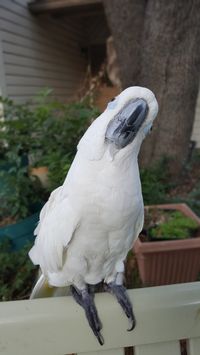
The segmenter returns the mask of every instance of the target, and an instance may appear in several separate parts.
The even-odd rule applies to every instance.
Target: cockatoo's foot
[[[71,290],[73,298],[75,299],[78,304],[84,308],[87,319],[90,326],[98,340],[101,346],[102,345],[104,344],[104,340],[100,332],[101,328],[102,330],[102,325],[100,320],[99,319],[96,307],[94,301],[94,295],[93,293],[89,293],[87,288],[83,290],[79,290],[71,285]]]
[[[126,330],[130,331],[133,330],[136,324],[135,317],[133,312],[132,305],[129,299],[126,288],[122,285],[119,285],[114,282],[110,282],[112,283],[105,284],[105,290],[116,296],[116,297],[118,301],[125,313],[128,318],[130,323],[130,327]]]

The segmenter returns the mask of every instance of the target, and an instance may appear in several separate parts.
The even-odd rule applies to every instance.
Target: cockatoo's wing
[[[61,193],[62,189],[62,186],[60,186],[53,191],[49,197],[48,201],[46,203],[43,207],[41,211],[40,210],[39,222],[37,226],[34,231],[34,235],[38,235],[43,221],[45,217],[52,208],[53,208],[57,201],[59,201],[59,197]]]
[[[39,264],[44,274],[51,272],[56,272],[63,268],[63,260],[68,245],[78,225],[78,216],[74,212],[68,197],[64,194],[62,194],[62,186],[52,193],[48,201],[41,211],[39,224],[34,232],[37,234],[35,244],[30,251],[29,255],[34,264]]]

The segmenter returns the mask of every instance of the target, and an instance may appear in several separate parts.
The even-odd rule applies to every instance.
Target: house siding
[[[86,65],[86,61],[81,52],[79,44],[83,41],[83,37],[82,24],[74,21],[69,18],[63,23],[58,19],[54,19],[46,15],[35,16],[30,13],[27,6],[28,0],[1,0],[0,5],[0,64],[2,64],[0,74],[2,94],[7,96],[15,100],[20,103],[28,100],[38,92],[45,87],[53,88],[54,96],[64,101],[68,101],[80,86],[83,79]]]
[[[0,96],[2,96],[6,95],[6,87],[5,74],[4,63],[3,52],[1,36],[1,31],[0,33]]]

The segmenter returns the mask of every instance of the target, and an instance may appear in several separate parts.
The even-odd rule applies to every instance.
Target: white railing
[[[132,332],[127,332],[128,321],[122,312],[120,306],[110,294],[96,294],[95,299],[98,311],[103,324],[103,334],[105,342],[103,347],[98,344],[88,325],[82,308],[76,304],[71,297],[63,297],[22,301],[4,302],[0,303],[0,354],[7,355],[61,355],[73,353],[93,355],[124,355],[124,347],[135,346],[135,355],[181,355],[179,339],[187,339],[188,355],[200,355],[200,282],[192,283],[149,288],[137,289],[129,291],[138,325]]]

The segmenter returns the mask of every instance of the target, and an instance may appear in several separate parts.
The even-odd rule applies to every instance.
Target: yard
[[[197,44],[200,38],[199,27],[200,8],[197,1],[169,1],[165,6],[155,0],[137,2],[136,0],[82,0],[76,1],[34,0],[9,0],[0,2],[0,247],[0,354],[9,355],[18,354],[22,355],[89,354],[119,355],[124,353],[128,355],[199,355],[200,343],[199,313],[200,291],[200,112],[199,88],[200,56]],[[54,190],[63,184],[70,169],[67,181],[76,187],[74,194],[76,199],[80,188],[80,201],[77,206],[83,202],[83,195],[87,195],[87,207],[82,206],[86,221],[89,213],[94,219],[91,224],[96,226],[92,234],[99,233],[97,216],[107,215],[103,220],[106,226],[114,220],[117,227],[120,222],[119,210],[127,216],[133,208],[131,235],[140,234],[126,256],[124,281],[136,316],[136,328],[131,332],[126,332],[127,321],[116,302],[104,292],[103,285],[98,283],[96,290],[97,307],[103,324],[102,332],[105,343],[101,349],[86,322],[81,308],[69,297],[64,297],[66,288],[47,287],[43,295],[44,299],[29,300],[34,285],[41,270],[31,262],[28,253],[35,241],[34,230],[38,224],[40,212]],[[118,158],[130,146],[135,147],[129,164],[123,163],[117,174],[125,173],[119,184],[115,186],[115,175],[107,175],[111,165],[118,166]],[[136,228],[140,205],[136,206],[140,192],[140,180],[144,205],[144,228]],[[77,165],[77,145],[86,131],[90,132],[88,142],[80,144],[78,155],[83,156],[82,170],[73,170]],[[66,249],[71,242],[62,245],[62,251],[57,237],[55,256],[62,255],[62,270],[67,260]],[[87,168],[93,174],[98,162],[102,162],[94,180],[88,175],[88,183],[84,185]],[[137,153],[145,136],[139,156],[139,176],[130,170],[134,163],[137,171]],[[97,246],[90,255],[92,261],[99,258],[101,248],[96,240]],[[95,180],[99,189],[92,195],[92,184]],[[157,100],[159,108],[158,116],[154,122]],[[74,216],[69,214],[62,219],[72,221]],[[49,294],[54,295],[58,293],[61,297],[45,298]],[[78,233],[81,224],[78,223],[73,233]],[[153,90],[154,95],[137,85]],[[121,223],[116,234],[123,228],[125,222]],[[55,216],[58,221],[64,209]],[[103,131],[103,150],[100,144]],[[104,130],[100,125],[108,122]],[[125,155],[125,163],[131,157]],[[54,198],[49,204],[54,207]],[[100,195],[105,188],[106,195]],[[112,209],[107,208],[112,201]],[[91,230],[87,227],[88,236]]]

